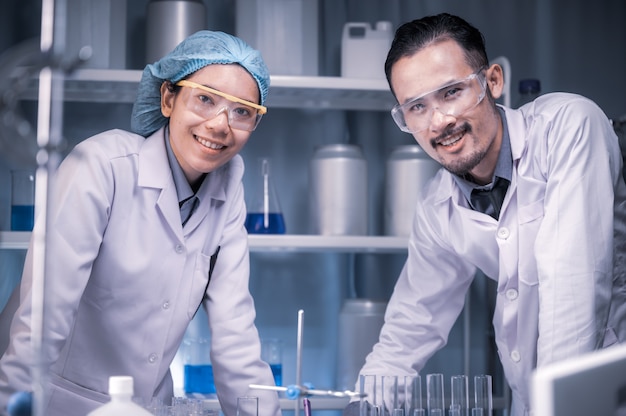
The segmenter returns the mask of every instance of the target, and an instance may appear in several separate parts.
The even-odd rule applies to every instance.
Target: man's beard
[[[454,174],[462,177],[466,177],[472,169],[478,165],[483,159],[487,153],[488,148],[483,149],[477,148],[469,155],[449,161],[445,161],[440,158],[439,162],[445,169]],[[450,129],[445,131],[436,139],[431,142],[436,147],[436,141],[442,138],[463,132],[467,139],[471,139],[472,128],[466,121],[463,125],[455,129]]]
[[[475,167],[482,161],[486,154],[487,150],[476,149],[473,153],[469,155],[444,164],[443,163],[443,167],[450,172],[461,177],[466,177],[474,167]]]

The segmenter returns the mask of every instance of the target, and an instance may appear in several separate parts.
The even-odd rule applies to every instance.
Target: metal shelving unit
[[[267,106],[271,108],[291,108],[386,111],[391,109],[395,102],[385,79],[359,79],[335,77],[289,76],[272,76]],[[79,69],[65,77],[64,101],[107,103],[131,103],[135,100],[138,84],[141,78],[142,70]],[[23,95],[23,99],[37,99],[37,80],[33,79],[28,85]]]
[[[291,108],[386,111],[393,106],[394,100],[385,79],[357,79],[336,77],[288,76],[272,76],[268,104],[270,108]],[[401,253],[406,252],[407,239],[403,237],[375,236],[329,236],[307,235],[250,235],[250,249],[255,252],[268,251],[310,252],[321,251],[352,252],[392,252]],[[136,96],[138,84],[142,74],[140,70],[92,69],[78,69],[66,77],[64,83],[64,101],[100,103],[132,103]],[[0,249],[27,249],[30,237],[29,232],[18,232],[0,231]],[[37,79],[31,79],[22,94],[22,98],[28,100],[37,100],[38,84]]]

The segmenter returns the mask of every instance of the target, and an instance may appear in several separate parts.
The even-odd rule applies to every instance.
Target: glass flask
[[[284,234],[286,230],[283,216],[277,194],[272,181],[270,171],[270,160],[266,158],[260,158],[260,176],[254,180],[253,198],[248,208],[248,212],[245,225],[249,234]]]
[[[11,231],[32,231],[34,223],[34,209],[35,187],[35,172],[28,170],[14,170],[10,172],[12,177],[11,198]]]

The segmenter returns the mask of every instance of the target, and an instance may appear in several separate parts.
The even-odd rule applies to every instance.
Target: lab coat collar
[[[523,152],[526,147],[526,141],[528,136],[526,133],[527,128],[526,125],[526,121],[521,111],[499,105],[505,112],[510,140],[511,150],[514,165],[515,167],[521,157]]]
[[[183,231],[177,193],[168,160],[163,127],[147,137],[139,152],[138,159],[138,187],[152,188],[161,190],[155,205],[162,213],[169,226],[182,241]],[[217,170],[208,174],[197,193],[200,203],[194,215],[190,218],[185,227],[186,234],[194,229],[210,211],[211,199],[216,199],[222,201],[226,200],[225,183],[222,176],[226,174],[227,167],[231,161]]]
[[[146,138],[144,143],[139,152],[138,181],[138,186],[156,188],[166,190],[173,187],[174,195],[177,197],[171,170],[170,171],[165,141],[165,127],[162,127],[150,136]],[[223,179],[227,164],[221,167],[217,170],[208,174],[196,195],[201,199],[208,198],[224,201],[226,198]]]
[[[151,135],[147,137],[139,152],[138,159],[138,186],[162,189],[166,189],[174,186],[165,147],[165,143],[164,128],[161,128]],[[176,196],[176,191],[174,188],[174,193]]]

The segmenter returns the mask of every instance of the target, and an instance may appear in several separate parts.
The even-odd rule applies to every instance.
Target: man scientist
[[[493,319],[497,348],[512,395],[512,416],[530,415],[529,385],[534,368],[622,342],[626,337],[626,188],[622,174],[622,161],[618,140],[606,115],[591,101],[578,95],[563,93],[546,94],[517,110],[496,105],[504,84],[502,67],[488,62],[483,35],[465,20],[447,13],[407,22],[397,30],[385,64],[386,77],[398,103],[391,113],[400,130],[410,133],[427,154],[444,167],[425,187],[416,207],[406,261],[388,305],[378,342],[368,356],[359,374],[415,374],[422,369],[429,358],[446,344],[449,332],[463,308],[465,296],[478,270],[498,283]],[[351,403],[345,413],[359,409]]]

